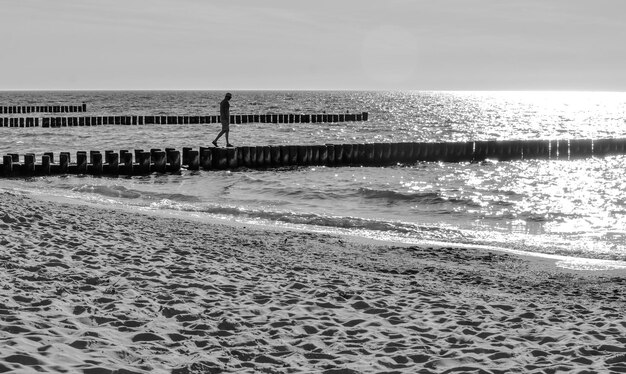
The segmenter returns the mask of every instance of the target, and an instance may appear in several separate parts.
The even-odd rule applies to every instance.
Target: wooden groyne
[[[220,123],[220,115],[196,116],[185,115],[181,116],[167,115],[157,116],[76,116],[42,117],[8,117],[0,118],[0,127],[40,127],[47,128],[81,126],[122,125],[185,124],[205,124]],[[230,116],[230,124],[264,123],[337,123],[361,121],[367,121],[369,117],[367,111],[362,113],[328,114],[253,114],[246,115],[240,114]]]
[[[47,113],[62,113],[85,112],[88,110],[85,102],[80,105],[18,105],[0,106],[0,114],[4,114]]]
[[[77,152],[73,159],[69,152],[44,153],[38,162],[35,154],[30,153],[22,155],[11,153],[3,156],[0,175],[5,177],[68,174],[113,175],[146,175],[152,173],[177,173],[183,168],[190,170],[220,170],[241,168],[264,168],[317,165],[324,166],[384,166],[422,162],[476,162],[488,160],[507,161],[537,159],[565,160],[626,154],[626,139],[576,139],[570,140],[477,141],[463,142],[425,142],[301,145],[249,146],[226,148],[205,147],[193,148],[183,148],[182,152],[173,148],[144,150],[99,151]]]

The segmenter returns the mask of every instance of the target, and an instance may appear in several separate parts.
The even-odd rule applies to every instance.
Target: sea
[[[175,174],[125,177],[63,176],[0,179],[0,190],[61,201],[125,209],[142,214],[158,213],[221,221],[361,237],[404,244],[436,246],[483,247],[547,256],[597,260],[625,265],[626,257],[626,155],[572,160],[528,160],[449,163],[441,162],[418,162],[387,167],[339,167],[313,166],[217,171],[186,171]],[[231,114],[330,113],[370,113],[366,122],[287,124],[253,123],[231,125],[230,142],[237,146],[295,144],[331,144],[348,143],[599,138],[626,138],[626,92],[451,92],[415,91],[232,91]],[[166,148],[209,146],[220,129],[220,124],[183,124],[42,128],[0,128],[0,153],[35,153],[38,158],[45,152]],[[216,115],[225,91],[0,91],[0,105],[87,105],[87,112],[67,115]],[[36,114],[40,116],[56,116],[60,114]]]

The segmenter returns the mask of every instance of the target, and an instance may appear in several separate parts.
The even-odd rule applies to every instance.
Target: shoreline
[[[591,372],[626,371],[626,324],[621,320],[626,309],[625,276],[612,273],[562,270],[551,261],[486,250],[403,246],[348,240],[340,236],[280,229],[272,230],[135,214],[124,210],[57,203],[11,193],[0,193],[0,248],[0,347],[0,369],[80,372],[126,370],[137,373],[164,372],[372,373],[381,371],[438,373],[449,369],[491,373],[586,369]]]
[[[346,233],[327,232],[322,229],[318,230],[288,226],[240,222],[236,220],[214,218],[190,212],[182,212],[143,208],[139,208],[136,212],[149,216],[157,216],[166,219],[177,219],[197,222],[209,225],[222,225],[240,228],[250,228],[256,230],[289,231],[305,232],[323,235],[338,236],[359,244],[389,246],[412,247],[450,248],[477,250],[505,253],[515,255],[533,263],[533,267],[541,268],[548,270],[554,268],[564,272],[570,272],[576,274],[626,276],[626,261],[609,260],[533,252],[529,252],[501,247],[475,244],[464,244],[448,242],[442,242],[422,241],[418,243],[408,243],[391,240],[372,238]],[[91,206],[95,209],[106,209],[117,211],[134,212],[122,206],[105,206],[98,204],[84,201],[76,202],[66,199],[58,200],[45,195],[37,195],[30,193],[27,195],[36,199],[53,203]]]

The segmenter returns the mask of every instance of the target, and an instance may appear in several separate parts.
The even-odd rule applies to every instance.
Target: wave
[[[94,194],[112,198],[129,199],[161,200],[164,199],[186,202],[200,202],[200,199],[194,196],[177,193],[162,193],[141,191],[117,185],[112,186],[106,185],[85,184],[78,186],[73,186],[70,188],[73,192]]]
[[[359,192],[363,198],[370,199],[378,199],[387,201],[388,203],[399,202],[411,202],[429,205],[434,204],[457,204],[469,206],[480,206],[480,204],[471,199],[452,197],[447,197],[438,192],[431,192],[411,193],[401,192],[390,190],[385,190],[366,188],[360,188]]]
[[[465,236],[458,230],[442,227],[421,225],[405,222],[363,218],[348,216],[336,216],[308,213],[285,211],[279,211],[213,204],[201,205],[181,203],[167,198],[149,205],[149,209],[162,210],[174,210],[186,212],[202,213],[211,215],[226,216],[242,219],[276,222],[295,225],[307,225],[337,228],[352,230],[366,230],[384,232],[392,232],[398,234],[426,236],[430,239],[449,240],[461,240]]]

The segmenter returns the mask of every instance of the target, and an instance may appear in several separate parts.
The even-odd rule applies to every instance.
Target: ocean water
[[[194,217],[353,235],[408,243],[482,245],[538,253],[626,261],[626,155],[568,161],[540,160],[468,163],[419,163],[389,167],[308,167],[250,170],[182,172],[178,174],[124,177],[59,176],[0,180],[0,191],[16,191],[56,199],[142,211],[190,215]],[[345,91],[233,91],[231,114],[280,113],[320,113],[369,112],[369,122],[314,124],[251,124],[231,125],[230,143],[245,145],[303,144],[513,139],[626,138],[626,93],[542,92],[430,92],[408,91],[377,92]],[[0,128],[0,153],[34,153],[88,150],[174,148],[208,146],[219,130],[219,124],[200,125],[165,125],[44,128]],[[0,105],[87,104],[88,115],[217,115],[224,91],[106,91],[40,92],[0,92]]]

